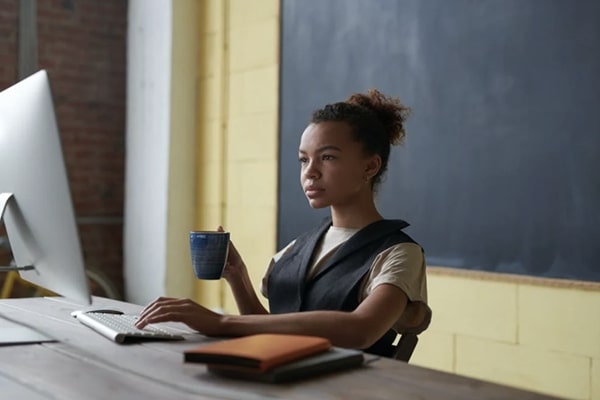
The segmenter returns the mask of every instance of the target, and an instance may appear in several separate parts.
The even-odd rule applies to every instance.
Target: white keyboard
[[[148,325],[142,329],[135,328],[135,323],[139,317],[135,315],[95,312],[78,312],[73,315],[83,324],[91,328],[102,335],[118,343],[122,343],[141,340],[184,340],[183,336],[155,326]]]

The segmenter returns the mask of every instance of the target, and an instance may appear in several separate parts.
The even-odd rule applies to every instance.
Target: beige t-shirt
[[[410,302],[402,316],[394,325],[394,329],[399,332],[403,332],[408,329],[419,332],[427,327],[431,311],[427,305],[427,286],[425,268],[425,259],[420,246],[414,243],[400,243],[384,250],[375,257],[369,273],[365,277],[361,285],[359,302],[363,301],[376,287],[382,284],[391,284],[404,291]],[[306,279],[309,280],[320,270],[339,247],[359,230],[331,226],[317,246],[316,253],[307,275]],[[293,245],[294,240],[283,249],[273,256],[262,280],[260,290],[263,295],[268,298],[268,277],[274,265]],[[418,314],[419,318],[416,326],[413,320]],[[425,315],[425,320],[421,317]]]

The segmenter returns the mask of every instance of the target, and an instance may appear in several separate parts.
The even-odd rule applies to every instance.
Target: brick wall
[[[86,264],[102,270],[123,294],[122,253],[122,218],[123,212],[125,116],[127,0],[37,0],[38,68],[47,70],[51,80],[58,122],[82,247]],[[0,0],[0,89],[11,86],[17,79],[18,0]]]
[[[0,89],[3,89],[15,82],[17,75],[17,9],[17,0],[0,0]]]
[[[0,0],[0,90],[9,86],[15,81],[17,74],[17,33],[16,29],[17,23],[17,0]],[[7,253],[0,247],[0,266],[8,265],[9,259]],[[4,236],[5,232],[2,223],[0,223],[0,236]],[[0,274],[0,283],[3,279],[5,274]]]

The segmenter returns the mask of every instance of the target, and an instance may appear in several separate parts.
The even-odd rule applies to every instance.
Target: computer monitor
[[[91,304],[91,298],[85,270],[56,119],[48,75],[44,69],[0,92],[0,217],[4,223],[16,266],[2,267],[4,271],[14,268],[18,269],[20,276],[24,279],[81,304]]]

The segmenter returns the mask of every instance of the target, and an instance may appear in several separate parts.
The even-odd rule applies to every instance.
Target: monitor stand
[[[4,220],[3,219],[4,213],[10,201],[15,201],[12,193],[0,193],[0,221]],[[17,271],[22,271],[31,270],[35,267],[31,265],[20,266],[14,265],[9,266],[0,266],[0,272]]]
[[[33,328],[8,319],[0,316],[0,346],[14,345],[35,344],[46,342],[56,342],[57,340]]]
[[[36,343],[56,341],[56,340],[37,330],[32,327],[19,323],[0,313],[0,346],[22,344],[31,344]],[[2,221],[6,208],[10,201],[14,201],[14,196],[10,193],[0,193],[0,221]],[[13,271],[21,271],[34,269],[32,265],[22,266],[10,265],[12,266],[0,266],[0,272]]]

